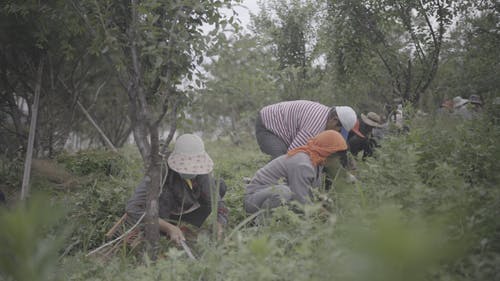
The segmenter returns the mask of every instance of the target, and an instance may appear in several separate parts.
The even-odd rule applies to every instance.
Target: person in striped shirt
[[[261,151],[269,155],[274,159],[288,151],[306,144],[308,140],[325,130],[334,130],[340,132],[346,140],[350,130],[363,137],[360,131],[353,128],[357,120],[355,111],[350,106],[339,106],[329,107],[316,102],[304,100],[297,100],[295,101],[287,101],[269,105],[261,109],[258,115],[256,123],[256,137]]]

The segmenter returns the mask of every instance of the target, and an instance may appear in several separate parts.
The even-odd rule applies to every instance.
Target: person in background
[[[459,116],[465,119],[471,119],[472,117],[472,115],[470,111],[468,110],[467,105],[470,102],[468,101],[470,100],[466,99],[461,98],[463,97],[457,96],[453,98],[453,102],[454,112],[453,110],[454,115]]]
[[[356,126],[359,127],[359,131],[365,136],[361,137],[358,135],[353,133],[349,133],[348,143],[349,147],[349,151],[355,156],[361,151],[363,151],[363,158],[373,155],[373,150],[377,145],[372,133],[374,128],[382,128],[383,124],[381,117],[377,114],[373,112],[370,112],[366,114],[361,114],[361,119],[357,122]]]
[[[285,154],[289,151],[306,144],[308,140],[325,130],[334,130],[340,132],[346,140],[347,139],[349,131],[353,131],[357,134],[362,135],[359,131],[353,129],[357,119],[355,111],[350,106],[339,106],[329,107],[316,102],[303,100],[298,100],[294,101],[287,101],[269,105],[261,109],[256,120],[256,137],[261,151],[269,155],[274,159],[281,155]]]
[[[473,94],[474,95],[470,95],[469,100],[471,110],[473,114],[477,115],[481,113],[482,111],[482,102],[480,96]]]
[[[174,149],[167,161],[168,167],[168,173],[159,197],[159,223],[160,231],[168,236],[179,245],[185,238],[183,233],[176,223],[182,221],[200,227],[211,212],[212,200],[217,201],[218,237],[222,236],[224,226],[228,220],[228,211],[222,199],[225,194],[227,187],[222,180],[219,184],[219,192],[214,199],[212,190],[215,186],[215,181],[209,173],[213,170],[213,162],[209,155],[205,152],[204,143],[198,136],[191,134],[184,134],[177,138]],[[127,201],[126,212],[130,223],[134,223],[141,217],[145,210],[147,190],[146,178],[145,177],[135,190],[133,196]]]
[[[340,157],[346,153],[347,145],[345,140],[339,132],[332,130],[327,130],[320,133],[305,144],[291,150],[285,155],[279,156],[258,170],[247,186],[244,197],[244,207],[246,212],[250,214],[254,213],[261,209],[272,209],[292,200],[304,204],[311,202],[312,188],[319,186],[323,167],[330,169],[335,169],[340,167]]]
[[[453,111],[453,101],[449,99],[444,99],[441,104],[438,110],[437,111],[438,114],[451,114]]]

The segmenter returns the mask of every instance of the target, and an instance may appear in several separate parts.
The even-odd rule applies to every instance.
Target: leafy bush
[[[429,221],[438,222],[446,228],[445,241],[452,241],[460,246],[463,252],[454,262],[448,263],[448,271],[441,267],[439,277],[452,276],[454,280],[493,280],[500,272],[491,265],[491,260],[498,262],[500,242],[498,234],[500,227],[498,220],[500,196],[498,171],[500,167],[497,161],[500,151],[494,144],[500,135],[500,127],[489,119],[490,115],[484,114],[483,119],[468,121],[447,117],[434,119],[426,118],[414,120],[411,132],[407,135],[385,140],[377,158],[368,160],[361,176],[367,197],[374,199],[369,202],[375,207],[388,200],[399,205],[408,219],[418,215]]]
[[[60,227],[59,220],[65,215],[60,206],[53,204],[47,196],[38,195],[34,195],[26,202],[19,202],[19,204],[10,210],[0,209],[0,240],[3,244],[0,248],[0,279],[5,280],[17,280],[21,281],[42,280],[55,280],[56,276],[54,275],[55,269],[58,263],[59,251],[62,247],[67,234],[68,227]]]
[[[74,155],[64,154],[57,157],[58,161],[71,171],[83,177],[78,186],[57,195],[64,201],[69,211],[64,221],[77,225],[70,236],[71,253],[82,250],[86,251],[96,247],[104,242],[104,235],[125,212],[125,205],[133,190],[139,182],[142,175],[142,162],[136,153],[131,153],[130,148],[124,148],[119,154],[104,150],[96,150],[82,151]]]
[[[145,262],[138,265],[133,261],[117,258],[104,267],[78,255],[65,259],[65,265],[82,264],[66,274],[67,280],[201,280],[462,280],[496,280],[500,275],[500,204],[498,148],[491,146],[499,136],[499,124],[486,116],[482,121],[466,122],[456,119],[440,119],[429,117],[416,117],[410,121],[410,133],[388,136],[374,157],[359,163],[359,182],[351,185],[338,176],[330,191],[319,190],[316,195],[324,201],[306,207],[297,213],[283,206],[261,216],[258,226],[248,224],[238,225],[246,216],[242,207],[244,188],[243,177],[250,177],[269,159],[259,151],[254,141],[249,140],[239,147],[223,143],[207,143],[207,149],[215,163],[215,173],[226,181],[229,187],[225,200],[230,208],[230,224],[224,242],[217,242],[205,234],[199,234],[197,242],[191,245],[199,260],[191,261],[181,249],[173,247],[162,248],[162,258],[156,263]],[[89,185],[86,197],[77,201],[87,201],[91,208],[79,207],[96,220],[91,224],[103,222],[108,214],[118,215],[123,201],[111,199],[120,196],[120,191]],[[129,188],[135,187],[131,180]]]
[[[108,176],[115,176],[124,175],[124,167],[126,164],[125,158],[121,155],[108,150],[88,150],[84,151],[79,151],[76,155],[62,154],[57,157],[58,162],[62,163],[74,174],[81,176],[92,174]]]
[[[8,198],[9,193],[14,193],[17,187],[21,186],[22,182],[23,169],[24,165],[24,160],[21,155],[17,155],[16,157],[12,158],[7,155],[0,155],[0,180],[1,178],[0,187],[0,191],[4,192]]]

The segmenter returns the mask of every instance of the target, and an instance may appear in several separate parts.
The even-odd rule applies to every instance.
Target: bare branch
[[[421,46],[420,41],[417,37],[411,21],[411,17],[409,13],[405,7],[403,7],[403,5],[400,1],[399,5],[400,15],[403,21],[403,23],[406,27],[409,32],[412,39],[416,48],[417,56],[418,60],[419,59],[420,63],[424,64],[424,61],[426,61],[426,55]]]
[[[87,111],[79,101],[77,101],[77,104],[89,121],[96,129],[104,140],[105,142],[113,152],[118,152],[117,150],[112,143],[107,137],[90,115]]]
[[[101,83],[96,91],[95,96],[94,94],[94,98],[91,104],[88,108],[89,111],[97,102],[98,97],[102,89],[105,85],[108,82],[104,81],[105,82]]]
[[[172,140],[174,136],[177,126],[177,114],[179,103],[178,101],[175,101],[170,114],[170,125],[169,134],[166,140],[163,148],[162,153],[165,154],[168,148],[168,146]]]

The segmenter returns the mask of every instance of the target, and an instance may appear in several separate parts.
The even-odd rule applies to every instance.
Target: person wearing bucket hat
[[[308,140],[324,130],[334,130],[340,132],[346,140],[350,131],[363,136],[354,126],[357,120],[355,111],[350,106],[337,106],[329,107],[316,102],[304,100],[297,100],[293,101],[287,101],[269,105],[261,109],[257,117],[256,124],[256,138],[261,151],[271,156],[273,159],[307,143]]]
[[[271,209],[277,207],[286,202],[294,200],[302,204],[309,203],[311,199],[312,192],[311,188],[319,186],[323,168],[334,170],[339,168],[340,158],[347,151],[347,145],[343,137],[339,132],[332,130],[326,130],[311,139],[304,145],[291,150],[286,154],[274,159],[263,167],[259,169],[246,187],[244,198],[244,208],[247,213],[254,213],[261,209]]]
[[[360,118],[356,126],[359,126],[359,131],[366,137],[359,137],[357,134],[349,133],[348,143],[349,145],[349,150],[355,157],[361,151],[363,151],[363,159],[373,154],[373,149],[378,146],[373,136],[373,128],[383,128],[383,123],[381,117],[377,114],[373,112],[368,112],[366,115],[362,113]]]
[[[161,232],[168,235],[172,240],[179,244],[181,240],[185,240],[183,233],[175,222],[183,221],[198,227],[202,225],[211,212],[212,200],[217,200],[218,237],[222,236],[223,226],[227,224],[228,218],[228,211],[222,199],[225,194],[227,188],[223,180],[220,180],[218,185],[219,191],[216,198],[212,198],[214,193],[213,188],[217,185],[210,173],[213,169],[214,163],[205,150],[203,141],[197,136],[193,134],[184,134],[177,138],[173,151],[169,156],[167,162],[167,174],[159,196],[159,224]],[[147,189],[146,178],[138,186],[133,195],[127,202],[126,211],[130,222],[134,223],[141,217],[145,210]]]
[[[469,103],[469,99],[465,99],[460,96],[457,96],[453,98],[453,104],[454,112],[453,110],[454,115],[459,116],[465,119],[471,119],[472,117],[472,115],[470,111],[468,110],[467,105]]]

